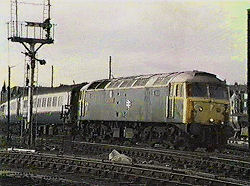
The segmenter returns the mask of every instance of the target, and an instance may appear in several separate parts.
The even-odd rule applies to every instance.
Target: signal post
[[[36,56],[37,52],[43,45],[48,44],[53,44],[54,40],[54,26],[50,22],[51,18],[50,17],[50,0],[47,0],[43,5],[44,10],[47,10],[46,14],[44,14],[42,22],[32,22],[28,21],[22,22],[18,21],[18,1],[16,0],[15,1],[11,0],[11,20],[8,24],[8,39],[12,41],[12,42],[16,42],[20,43],[25,47],[26,51],[24,54],[30,58],[30,66],[31,68],[29,76],[28,91],[28,102],[27,123],[26,136],[28,144],[32,148],[35,144],[35,132],[33,122],[34,124],[33,117],[33,101],[34,81],[34,77],[36,62],[39,62],[41,66],[46,64],[46,60],[37,59]],[[40,45],[36,48],[37,43]],[[13,12],[16,14],[13,16]]]

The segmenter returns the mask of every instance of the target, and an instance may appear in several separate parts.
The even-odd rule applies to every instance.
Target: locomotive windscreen
[[[222,85],[218,85],[214,84],[213,85],[209,84],[199,83],[193,83],[188,85],[188,96],[191,97],[202,97],[209,98],[207,97],[218,99],[228,99],[228,92],[226,87]]]
[[[188,96],[191,97],[208,97],[208,94],[207,85],[202,83],[193,83],[189,85],[188,86]]]
[[[226,87],[225,86],[213,85],[209,85],[209,90],[210,96],[211,98],[222,99],[229,99],[228,95],[228,91]]]

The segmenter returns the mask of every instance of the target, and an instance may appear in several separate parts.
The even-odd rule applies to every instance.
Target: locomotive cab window
[[[207,99],[208,95],[208,88],[206,84],[202,83],[194,83],[187,85],[188,95],[190,97],[206,97]]]
[[[177,97],[183,97],[184,95],[184,89],[183,91],[184,87],[183,84],[171,84],[170,87],[170,97],[174,97],[172,96]]]
[[[177,84],[176,87],[176,92],[175,96],[178,97],[183,97],[183,85],[181,84]]]
[[[192,83],[192,84],[187,85],[187,92],[189,97],[202,97],[206,98],[223,99],[228,99],[228,92],[226,87],[224,86],[213,84],[196,83]]]
[[[170,84],[170,97],[174,96],[174,85],[172,84]]]
[[[228,99],[228,93],[227,88],[219,85],[209,85],[209,93],[211,98],[220,99]]]

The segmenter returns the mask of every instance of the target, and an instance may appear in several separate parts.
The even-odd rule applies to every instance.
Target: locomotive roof
[[[141,75],[115,78],[110,80],[109,79],[105,79],[94,81],[87,85],[82,88],[83,89],[110,89],[115,88],[132,87],[136,87],[140,86],[141,87],[164,86],[168,85],[171,82],[192,82],[217,83],[221,83],[222,81],[221,80],[217,78],[215,74],[207,73],[208,72],[199,71],[193,70],[195,71],[187,71],[179,72],[165,73],[155,74]]]

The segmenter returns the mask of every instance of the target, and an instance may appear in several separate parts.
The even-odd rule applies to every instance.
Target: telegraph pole
[[[33,122],[33,99],[34,81],[34,77],[36,62],[37,61],[42,65],[46,64],[46,60],[37,59],[36,56],[37,52],[43,45],[48,44],[52,44],[55,40],[50,36],[55,34],[51,34],[51,29],[55,26],[50,23],[51,18],[50,17],[50,0],[44,1],[44,13],[43,22],[30,22],[26,21],[22,23],[18,20],[18,1],[12,2],[14,1],[10,0],[11,2],[11,22],[8,23],[8,38],[10,40],[13,42],[17,42],[22,44],[25,48],[27,52],[23,53],[30,58],[30,68],[31,66],[30,74],[30,78],[28,86],[28,115],[27,119],[28,129],[28,137],[27,141],[29,146],[35,146],[35,134]],[[35,44],[40,44],[36,49]],[[14,11],[16,15],[12,18]],[[14,6],[15,12],[13,9]],[[26,2],[21,2],[24,3]]]
[[[8,93],[7,97],[8,101],[8,109],[7,113],[8,111],[7,120],[7,142],[9,145],[10,135],[10,130],[9,132],[10,128],[10,81],[11,73],[10,75],[11,71],[10,72],[11,67],[9,65],[8,68],[8,89],[7,87],[8,91],[7,89]]]
[[[52,64],[52,68],[51,81],[51,86],[53,89],[53,84],[54,78],[53,80],[54,72],[54,68]]]
[[[7,111],[7,139],[8,145],[10,140],[11,139],[10,126],[10,104],[11,96],[10,92],[11,88],[10,89],[11,75],[11,68],[16,67],[14,66],[8,66],[8,83],[7,92],[8,90],[7,98],[7,102],[8,106]]]

